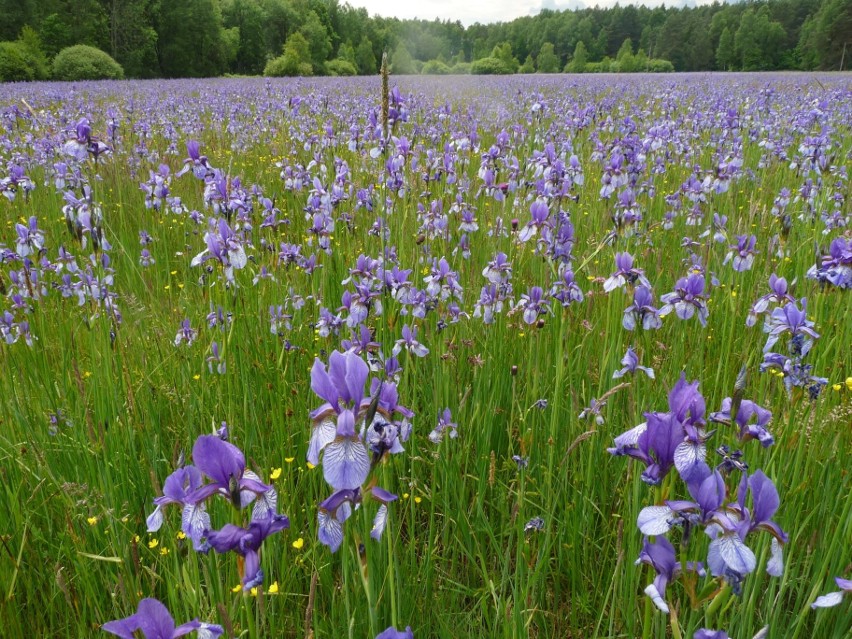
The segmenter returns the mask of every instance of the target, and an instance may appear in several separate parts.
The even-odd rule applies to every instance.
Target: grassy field
[[[239,80],[6,85],[2,97],[0,232],[0,337],[0,636],[89,637],[151,596],[163,602],[178,623],[197,617],[236,637],[374,637],[388,626],[411,627],[415,637],[692,637],[700,629],[726,630],[732,639],[821,637],[852,637],[852,602],[813,611],[810,604],[852,573],[852,317],[848,289],[806,275],[829,249],[851,241],[852,78],[848,75],[716,75],[653,77],[391,78],[388,135],[385,139],[380,79],[292,81]],[[235,553],[197,553],[181,527],[180,506],[165,507],[162,527],[151,533],[146,523],[167,477],[184,463],[200,464],[192,453],[197,438],[223,426],[261,481],[274,487],[290,528],[267,537],[259,553],[264,582],[245,589],[246,565]],[[403,450],[374,461],[336,553],[318,539],[318,504],[351,483],[329,483],[330,447],[315,466],[307,462],[312,412],[323,404],[312,382],[336,350],[378,365],[369,376],[393,388],[414,418],[393,414]],[[691,436],[696,466],[723,470],[720,502],[667,532],[680,563],[703,561],[703,570],[670,575],[664,613],[644,591],[660,570],[639,559],[644,537],[636,523],[643,508],[691,498],[682,466],[649,475],[643,460],[609,454],[615,437],[641,423],[668,421],[677,443]],[[754,518],[761,508],[755,487],[737,504],[740,481],[761,471],[777,487],[784,566],[779,578],[767,574],[774,536]],[[709,419],[730,396],[765,407],[774,444],[739,439],[740,428]],[[363,450],[360,428],[372,390],[362,384],[363,403],[330,408],[338,439]],[[646,278],[661,327],[625,330],[624,315]],[[706,325],[701,294],[685,301],[696,313],[686,320],[660,300],[689,275],[705,281]],[[251,514],[214,495],[205,502],[212,528],[248,524]],[[366,496],[375,483],[396,495],[380,541],[369,538],[378,503]],[[790,299],[771,300],[750,328],[745,323],[773,273],[787,281]],[[667,399],[683,373],[693,387],[687,415]],[[629,346],[654,376],[638,371],[613,379]],[[448,407],[459,436],[429,436]],[[618,253],[630,253],[635,271],[613,280]],[[834,271],[852,285],[852,244]],[[765,367],[765,350],[785,356],[787,372]],[[722,575],[707,556],[730,540]],[[806,308],[807,322],[788,327],[784,309]],[[737,237],[755,235],[754,255],[739,253]],[[564,277],[570,269],[582,296],[571,301]],[[356,415],[355,433],[347,433],[336,413]],[[400,343],[404,326],[416,327],[417,345]],[[744,391],[734,391],[742,367],[747,371]],[[665,467],[658,446],[647,463]],[[779,342],[764,349],[773,327]],[[184,319],[191,329],[175,344]]]

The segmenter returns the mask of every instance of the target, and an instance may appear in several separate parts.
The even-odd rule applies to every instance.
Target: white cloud
[[[669,6],[690,6],[710,4],[713,0],[640,0],[636,1],[624,0],[469,0],[465,1],[451,0],[423,0],[412,2],[401,2],[397,0],[348,0],[354,6],[366,8],[370,14],[405,19],[419,18],[429,20],[436,19],[458,21],[467,26],[477,22],[484,24],[501,21],[507,21],[527,15],[535,15],[542,9],[558,10],[575,9],[598,6],[602,8],[613,7],[618,1],[622,7],[627,4],[654,6],[665,4]]]

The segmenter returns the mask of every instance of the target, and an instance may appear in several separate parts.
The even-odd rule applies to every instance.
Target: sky
[[[364,7],[372,15],[401,18],[440,19],[458,20],[467,27],[475,22],[486,23],[511,20],[523,16],[536,14],[543,8],[555,10],[573,9],[598,6],[603,8],[615,5],[618,0],[374,0],[348,0],[350,5],[357,7]],[[648,6],[657,6],[664,3],[668,6],[691,6],[709,4],[714,0],[620,0],[620,5],[633,4],[644,4]]]

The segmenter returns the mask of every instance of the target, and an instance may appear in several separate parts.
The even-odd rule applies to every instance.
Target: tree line
[[[0,41],[16,42],[38,58],[49,62],[70,45],[89,45],[107,53],[122,66],[126,77],[203,77],[227,74],[308,75],[376,74],[383,51],[389,52],[394,73],[514,73],[519,72],[666,71],[818,69],[835,70],[848,67],[852,46],[852,0],[750,0],[733,4],[716,3],[692,8],[626,6],[559,11],[546,10],[507,22],[468,26],[449,20],[404,20],[369,15],[366,10],[333,0],[0,0]]]

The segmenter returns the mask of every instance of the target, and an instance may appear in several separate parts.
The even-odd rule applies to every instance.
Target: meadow
[[[101,625],[133,615],[142,599],[162,601],[177,624],[198,618],[198,636],[372,638],[391,626],[416,637],[835,638],[852,636],[852,601],[843,596],[852,577],[852,235],[852,75],[708,75],[392,78],[384,103],[381,78],[294,80],[241,79],[4,85],[0,102],[0,371],[0,635],[7,637],[106,637]]]

